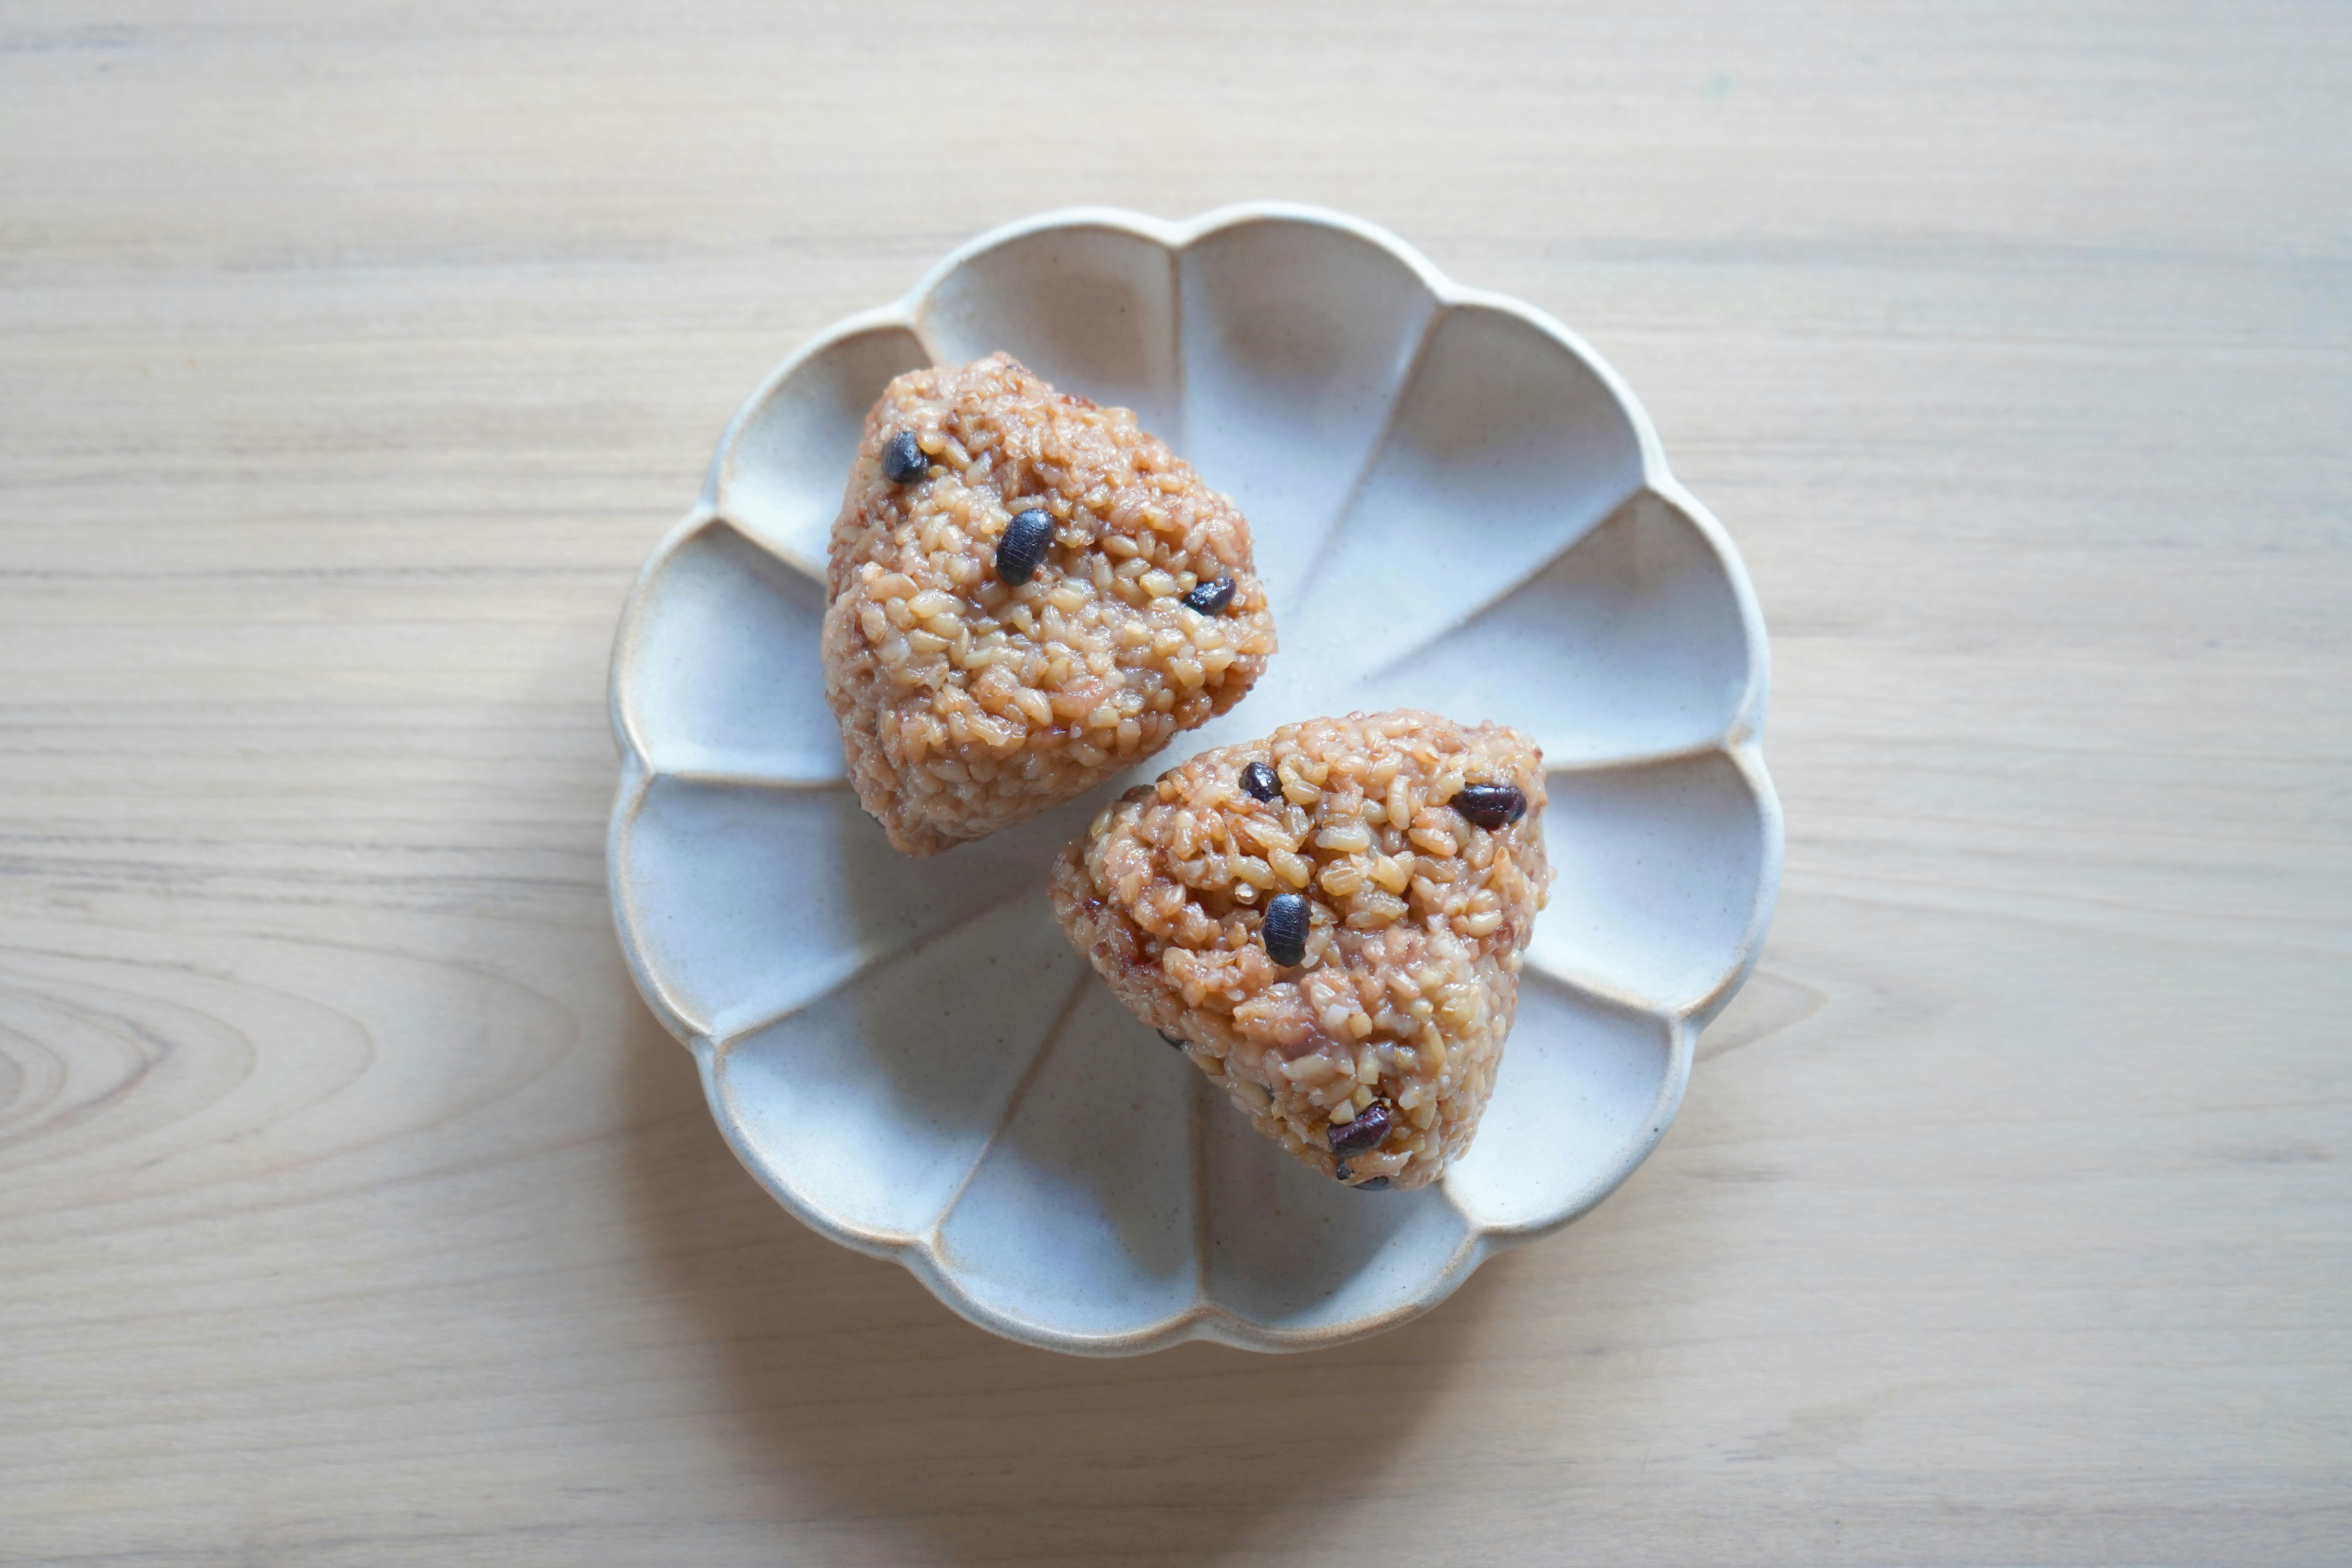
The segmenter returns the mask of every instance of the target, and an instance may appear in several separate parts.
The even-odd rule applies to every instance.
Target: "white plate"
[[[1517,301],[1454,286],[1402,242],[1357,219],[1298,206],[1254,204],[1175,225],[1111,209],[1053,213],[991,233],[949,257],[901,302],[841,323],[794,355],[746,403],[721,440],[700,502],[650,557],[623,614],[610,695],[624,761],[608,845],[621,942],[651,1008],[696,1054],[715,1118],[745,1165],[802,1221],[848,1247],[902,1262],[954,1310],[1000,1334],[1064,1352],[1127,1354],[1199,1337],[1265,1351],[1332,1344],[1396,1324],[1434,1306],[1492,1252],[1563,1226],[1620,1184],[1655,1143],[1682,1099],[1695,1036],[1744,980],[1767,925],[1781,858],[1780,812],[1757,746],[1766,702],[1766,637],[1747,576],[1719,525],[1671,479],[1649,421],[1610,368],[1558,322]],[[1247,700],[1137,772],[1312,715],[1408,705],[1515,725],[1540,741],[1549,770],[1546,834],[1559,879],[1536,934],[1494,1100],[1471,1153],[1432,1189],[1365,1194],[1318,1177],[1259,1138],[1186,1061],[1121,1009],[1056,930],[1043,887],[1052,852],[1129,778],[1020,827],[929,860],[899,858],[850,794],[818,667],[824,556],[864,415],[892,374],[1006,349],[1063,389],[1129,406],[1248,514],[1283,647]]]

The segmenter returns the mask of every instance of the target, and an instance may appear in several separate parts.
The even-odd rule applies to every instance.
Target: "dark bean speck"
[[[1234,596],[1235,584],[1230,577],[1222,577],[1198,584],[1181,598],[1186,606],[1205,616],[1218,615],[1223,611]]]
[[[1337,1179],[1344,1183],[1349,1181],[1354,1173],[1345,1162],[1338,1163],[1335,1168],[1335,1175]]]
[[[1491,830],[1499,829],[1520,819],[1528,810],[1526,797],[1518,788],[1509,784],[1473,784],[1464,786],[1451,803],[1459,814],[1477,826]]]
[[[1033,508],[1013,516],[999,541],[995,559],[996,574],[1006,583],[1016,585],[1028,583],[1051,544],[1055,529],[1054,519],[1045,510]]]
[[[1301,894],[1283,893],[1271,900],[1265,910],[1260,931],[1266,952],[1277,964],[1293,967],[1303,961],[1310,924],[1308,902]]]
[[[907,484],[920,479],[928,472],[929,459],[920,447],[915,435],[908,431],[901,431],[892,437],[882,451],[882,467],[885,477],[894,484]]]
[[[1384,1102],[1375,1101],[1350,1121],[1331,1126],[1328,1133],[1330,1148],[1335,1154],[1347,1155],[1365,1152],[1378,1146],[1386,1137],[1391,1126],[1390,1111]]]
[[[1263,762],[1253,761],[1242,770],[1240,781],[1243,788],[1254,798],[1262,802],[1272,802],[1281,794],[1280,780],[1275,770]]]
[[[1374,1192],[1385,1190],[1391,1186],[1391,1178],[1384,1176],[1375,1176],[1355,1185],[1355,1190],[1361,1192]]]

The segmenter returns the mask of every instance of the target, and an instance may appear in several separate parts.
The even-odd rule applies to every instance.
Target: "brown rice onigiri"
[[[1124,794],[1064,851],[1051,876],[1051,896],[1062,927],[1129,1008],[1176,1044],[1267,1134],[1300,1161],[1353,1185],[1414,1187],[1432,1182],[1471,1144],[1516,1011],[1518,970],[1550,879],[1540,824],[1546,796],[1539,748],[1515,731],[1404,710],[1287,725],[1262,741],[1211,750]],[[1270,955],[1268,906],[1286,893],[1307,900],[1304,957],[1288,966]]]
[[[1238,702],[1262,672],[1276,641],[1245,518],[1124,410],[1058,392],[1001,353],[962,367],[934,367],[897,377],[870,411],[831,542],[822,656],[827,689],[859,799],[903,853],[926,856],[983,836],[1080,795]],[[999,545],[1014,518],[1041,508],[1052,524],[1033,575],[1016,585],[999,573]],[[894,483],[885,458],[906,433],[919,449],[915,477]],[[1213,599],[1229,581],[1231,595],[1208,614],[1185,603],[1196,588]]]

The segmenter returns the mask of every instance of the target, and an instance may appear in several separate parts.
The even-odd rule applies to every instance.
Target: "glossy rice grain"
[[[1424,1186],[1467,1150],[1489,1096],[1516,1007],[1517,972],[1551,879],[1541,832],[1544,784],[1539,749],[1515,731],[1403,710],[1307,721],[1254,742],[1208,751],[1114,802],[1061,857],[1051,876],[1052,900],[1066,932],[1133,1012],[1184,1047],[1259,1128],[1303,1163],[1355,1186]],[[1266,953],[1263,912],[1284,893],[1306,898],[1310,923],[1302,963],[1285,968]],[[1477,826],[1454,806],[1466,786],[1518,789],[1527,810],[1497,829]],[[1270,767],[1280,786],[1270,801],[1245,787],[1252,762]]]
[[[871,412],[832,537],[822,650],[826,687],[858,797],[903,853],[926,856],[992,832],[1066,800],[1159,751],[1175,735],[1232,708],[1261,674],[1276,640],[1244,518],[1125,411],[1062,394],[1001,353],[962,367],[934,367],[893,380]],[[929,467],[902,483],[884,472],[891,444],[910,432]],[[1184,596],[1223,578],[1234,586],[1217,613],[1202,616]],[[1025,524],[1003,550],[1015,518],[1037,509],[1052,521],[1042,545]]]

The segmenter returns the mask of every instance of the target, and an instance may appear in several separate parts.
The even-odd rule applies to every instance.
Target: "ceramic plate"
[[[1518,301],[1455,286],[1400,240],[1351,217],[1289,205],[1249,205],[1177,225],[1109,209],[1055,213],[989,234],[949,257],[902,301],[837,324],[789,360],[749,399],[722,438],[699,502],[647,562],[623,616],[612,669],[612,717],[624,755],[608,855],[619,936],[647,1003],[697,1058],[714,1117],[743,1163],[794,1215],[847,1247],[904,1263],[956,1311],[1003,1335],[1064,1352],[1125,1354],[1200,1337],[1265,1351],[1333,1344],[1426,1311],[1496,1250],[1556,1230],[1604,1197],[1653,1148],[1682,1099],[1696,1035],[1745,978],[1768,921],[1780,860],[1780,813],[1757,746],[1766,704],[1766,637],[1744,570],[1720,527],[1670,476],[1650,423],[1615,374],[1560,324]],[[1051,856],[1110,795],[1189,754],[1311,716],[1407,705],[1514,725],[1541,742],[1549,773],[1546,834],[1559,878],[1528,954],[1517,1023],[1475,1148],[1433,1188],[1366,1194],[1318,1177],[1262,1140],[1192,1067],[1121,1009],[1055,928],[1044,888]],[[1250,517],[1282,644],[1265,679],[1238,709],[1082,802],[934,859],[899,858],[850,793],[818,663],[826,543],[865,413],[893,374],[1005,349],[1062,389],[1131,408]]]

